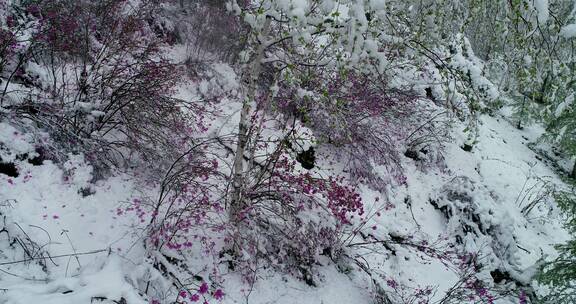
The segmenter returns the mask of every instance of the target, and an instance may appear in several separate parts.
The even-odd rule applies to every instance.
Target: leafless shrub
[[[177,10],[173,11],[172,15],[176,17],[177,23],[175,27],[175,31],[179,41],[185,43],[189,63],[194,64],[212,60],[230,62],[235,62],[238,58],[239,53],[244,47],[244,43],[242,37],[243,33],[247,30],[238,17],[230,13],[226,9],[226,1],[217,0],[207,1],[179,1]]]

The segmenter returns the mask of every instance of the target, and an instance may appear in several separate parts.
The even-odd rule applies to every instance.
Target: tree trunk
[[[267,17],[259,39],[260,43],[254,58],[252,59],[248,68],[247,75],[243,75],[243,78],[248,78],[248,91],[242,107],[239,124],[238,138],[233,167],[233,171],[232,190],[230,200],[229,213],[229,217],[232,222],[240,222],[239,213],[247,207],[243,197],[243,192],[245,187],[244,156],[248,143],[248,132],[250,128],[251,107],[251,103],[255,100],[257,88],[257,81],[259,77],[261,66],[261,62],[264,56],[267,45],[266,39],[270,30],[271,17]]]
[[[576,179],[576,160],[573,166],[572,172],[571,173],[571,177],[574,179]]]
[[[524,117],[524,112],[526,100],[526,96],[524,96],[521,108],[520,116],[519,116],[517,125],[517,129],[522,130],[522,121]]]

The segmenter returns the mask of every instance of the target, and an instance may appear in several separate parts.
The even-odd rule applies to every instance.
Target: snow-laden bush
[[[447,140],[446,127],[436,123],[434,115],[440,116],[427,106],[432,102],[419,96],[412,90],[392,87],[383,76],[375,78],[355,70],[345,70],[333,74],[329,73],[316,75],[312,73],[295,83],[290,81],[281,82],[274,99],[273,107],[283,113],[290,119],[297,119],[313,131],[315,145],[328,154],[336,154],[336,160],[345,164],[345,170],[354,182],[366,184],[375,189],[385,192],[388,184],[393,183],[403,184],[405,180],[400,162],[400,155],[404,146],[413,151],[441,155],[443,143]]]
[[[342,249],[341,237],[354,216],[363,215],[363,204],[360,196],[353,187],[348,186],[342,177],[329,176],[325,177],[296,170],[297,162],[289,158],[280,150],[271,161],[273,165],[263,172],[259,180],[246,189],[246,204],[240,212],[236,222],[234,241],[240,252],[239,260],[249,262],[246,266],[252,271],[257,271],[258,260],[264,260],[268,265],[291,273],[305,280],[310,284],[314,284],[314,273],[313,268],[321,255],[337,259]]]
[[[301,80],[304,83],[283,83],[275,97],[274,106],[290,118],[294,117],[312,130],[316,140],[316,145],[332,146],[340,162],[348,164],[346,169],[354,181],[366,183],[377,189],[384,191],[386,185],[393,180],[402,182],[402,174],[397,147],[407,135],[399,120],[403,121],[410,115],[408,111],[415,103],[416,97],[409,92],[390,90],[385,83],[376,81],[354,71],[350,71],[331,75],[313,75],[308,79]],[[378,175],[375,171],[375,166],[381,166],[387,170],[386,174]],[[371,156],[366,158],[366,152]],[[382,176],[388,179],[383,181]]]
[[[527,276],[519,266],[518,257],[520,248],[516,240],[515,232],[506,218],[507,214],[499,209],[500,199],[483,186],[474,182],[465,176],[458,176],[442,187],[437,196],[430,201],[434,207],[441,211],[445,217],[448,233],[455,236],[455,241],[462,246],[469,253],[477,254],[483,258],[478,261],[477,273],[485,275],[484,284],[494,285],[500,283],[513,284],[511,288],[531,288],[529,284],[532,278]]]
[[[35,23],[34,30],[29,32],[31,36],[27,51],[33,56],[18,67],[23,73],[39,79],[32,86],[24,88],[24,93],[15,91],[11,103],[3,105],[12,115],[34,121],[37,126],[48,131],[67,151],[84,152],[91,161],[101,168],[133,166],[136,160],[158,167],[156,163],[164,152],[174,153],[186,150],[186,144],[195,132],[203,130],[203,112],[197,104],[172,98],[173,89],[180,78],[181,69],[162,56],[163,35],[156,30],[154,17],[159,6],[156,1],[142,1],[135,4],[121,0],[98,1],[79,1],[60,0],[31,2],[13,9],[10,16],[22,23]]]
[[[511,229],[499,222],[499,218],[493,218],[498,206],[499,198],[485,189],[482,185],[478,185],[468,178],[463,176],[457,176],[440,190],[439,196],[430,200],[432,204],[443,213],[447,220],[447,225],[449,230],[456,234],[456,241],[465,245],[481,247],[483,245],[488,245],[495,250],[501,249],[501,253],[506,255],[497,257],[512,262],[514,254],[517,250]],[[467,244],[471,236],[475,239],[484,239],[480,236],[491,236],[487,239],[492,244]],[[506,250],[503,249],[513,247]]]

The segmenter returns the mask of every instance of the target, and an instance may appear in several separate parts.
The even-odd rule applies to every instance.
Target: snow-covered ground
[[[146,257],[143,239],[146,224],[133,214],[121,212],[135,199],[156,194],[155,189],[136,182],[130,174],[118,174],[92,184],[92,167],[79,155],[71,155],[63,167],[46,160],[41,164],[28,161],[35,157],[35,150],[40,144],[40,138],[4,122],[0,126],[0,153],[3,161],[15,163],[18,173],[17,177],[0,174],[0,214],[2,219],[0,233],[0,303],[28,304],[35,303],[92,303],[97,300],[121,303],[155,303],[157,299],[146,296],[146,291],[154,288],[157,294],[165,293],[166,298],[157,301],[175,301],[175,296],[168,283],[146,286],[158,274]],[[430,242],[453,242],[482,257],[485,277],[496,269],[523,284],[533,265],[543,258],[554,256],[553,245],[568,239],[568,234],[562,230],[556,209],[544,192],[543,185],[562,183],[551,168],[547,167],[527,145],[538,137],[534,129],[517,130],[502,117],[481,116],[479,143],[470,152],[462,149],[464,135],[454,132],[455,141],[446,145],[445,168],[419,170],[415,160],[404,156],[401,163],[407,174],[406,186],[394,188],[389,193],[391,205],[383,206],[374,199],[381,194],[365,188],[362,195],[373,215],[363,232],[378,239],[388,239],[392,236]],[[225,275],[222,288],[225,292],[224,303],[373,303],[372,280],[359,270],[341,271],[328,259],[319,268],[321,276],[315,288],[288,276],[263,270],[253,286],[246,285],[236,274]],[[392,250],[384,248],[351,247],[351,255],[358,254],[388,282],[414,288],[430,286],[438,289],[432,298],[439,299],[458,279],[458,275],[439,260],[424,256],[412,247],[395,244]],[[529,212],[522,212],[537,196],[541,199]]]

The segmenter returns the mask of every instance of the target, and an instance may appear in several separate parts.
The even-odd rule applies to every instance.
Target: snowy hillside
[[[527,279],[532,266],[546,255],[555,255],[552,245],[563,241],[569,236],[560,227],[554,205],[545,198],[526,215],[521,212],[531,201],[525,198],[541,190],[538,177],[557,183],[559,178],[526,146],[532,133],[519,131],[503,119],[485,116],[482,118],[480,143],[474,151],[466,152],[455,142],[446,147],[446,168],[421,172],[413,159],[404,157],[401,162],[408,172],[406,186],[393,188],[390,205],[383,206],[374,200],[379,194],[366,188],[362,193],[371,217],[362,232],[372,239],[391,241],[389,245],[353,246],[350,255],[363,255],[376,274],[385,276],[388,281],[412,288],[438,288],[435,297],[439,298],[459,280],[458,272],[444,264],[452,262],[424,254],[418,245],[444,245],[451,242],[464,246],[468,252],[479,255],[481,263],[485,263],[484,277],[497,270],[506,278],[501,283],[528,284]],[[4,223],[2,279],[3,301],[7,303],[90,303],[93,298],[126,299],[127,303],[148,303],[141,289],[151,280],[159,276],[143,245],[145,224],[132,213],[124,214],[124,210],[140,197],[155,194],[156,189],[135,185],[134,176],[119,174],[91,184],[92,168],[80,156],[74,156],[60,168],[48,159],[36,165],[29,161],[35,157],[34,147],[39,145],[31,134],[4,123],[2,129],[3,161],[11,160],[18,172],[18,177],[3,175],[1,192]],[[240,303],[249,298],[251,303],[372,303],[371,279],[357,269],[348,274],[340,272],[331,261],[325,260],[319,268],[320,274],[316,287],[282,275],[263,271],[254,286],[246,285],[235,274],[226,275],[222,288],[227,293],[222,303]],[[169,295],[175,292],[168,282],[154,287],[156,293]],[[10,264],[14,261],[32,260],[36,260]],[[362,238],[351,243],[363,243]],[[403,241],[412,245],[402,247]]]
[[[461,7],[449,1],[406,1],[195,1],[70,0],[42,1],[0,0],[0,221],[0,303],[19,304],[115,303],[119,304],[248,303],[436,304],[459,303],[567,303],[575,297],[574,278],[566,267],[567,288],[557,282],[549,283],[545,266],[552,261],[573,261],[573,254],[556,246],[573,241],[574,228],[570,194],[576,177],[570,177],[576,147],[573,64],[567,44],[574,24],[554,23],[575,21],[576,7],[566,1],[527,1],[523,7],[512,2],[501,14],[511,28],[548,25],[531,39],[558,39],[546,65],[531,55],[534,47],[518,40],[526,33],[518,33],[510,44],[521,58],[507,58],[506,47],[497,50],[498,39],[479,28],[490,21],[490,11],[504,4],[488,1],[482,6],[471,0]],[[521,25],[507,14],[525,17]],[[557,13],[570,6],[572,14]],[[492,54],[483,43],[496,46]]]

